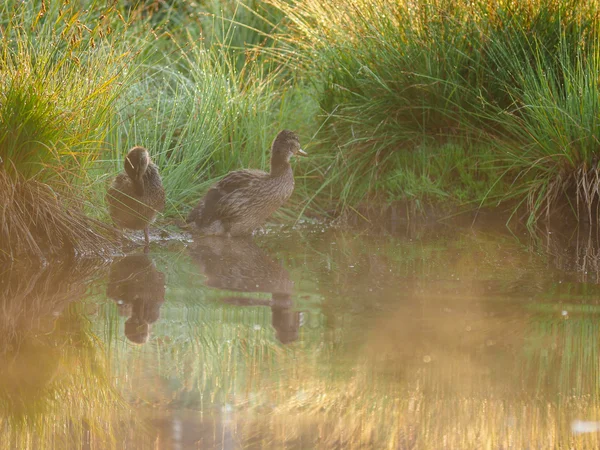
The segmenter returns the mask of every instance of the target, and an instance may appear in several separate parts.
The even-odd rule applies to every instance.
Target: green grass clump
[[[3,28],[0,55],[1,66],[0,73],[0,155],[5,162],[5,170],[18,173],[26,178],[36,177],[44,182],[56,177],[68,184],[85,174],[89,162],[96,158],[108,133],[113,102],[118,94],[124,68],[132,61],[128,50],[120,52],[112,30],[114,18],[107,17],[118,13],[110,8],[84,12],[66,3],[51,2],[47,8],[44,3],[37,9],[35,5],[21,2],[9,2],[4,5],[2,14],[9,17]]]
[[[386,202],[402,196],[423,168],[414,152],[424,145],[434,149],[442,159],[449,143],[472,151],[468,158],[457,159],[447,167],[456,166],[471,178],[487,171],[488,189],[474,188],[458,179],[442,191],[429,196],[433,201],[482,205],[511,200],[528,207],[530,223],[566,200],[571,202],[577,217],[591,217],[599,200],[597,175],[599,92],[597,83],[598,55],[598,2],[566,1],[490,2],[361,0],[353,3],[312,1],[293,3],[273,1],[290,19],[290,33],[281,53],[287,59],[293,51],[295,63],[320,90],[319,103],[329,121],[322,138],[329,157],[332,149],[339,149],[329,174],[330,200],[342,207],[377,198]],[[390,179],[407,179],[390,192]],[[416,166],[414,177],[404,174]]]
[[[88,185],[87,170],[103,149],[114,112],[114,102],[120,91],[125,69],[132,59],[131,50],[119,50],[116,24],[120,21],[126,27],[121,15],[112,7],[91,7],[86,10],[66,2],[26,2],[8,1],[0,9],[2,24],[0,35],[0,168],[0,183],[5,194],[0,201],[0,216],[4,225],[0,233],[0,259],[18,257],[23,254],[41,256],[66,252],[79,254],[113,249],[112,239],[105,226],[89,219],[82,213],[80,189]]]

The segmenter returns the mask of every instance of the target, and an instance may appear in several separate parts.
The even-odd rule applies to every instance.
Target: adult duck
[[[301,148],[298,136],[293,132],[286,129],[278,133],[271,146],[271,157],[270,172],[248,169],[239,170],[230,173],[210,188],[206,195],[190,213],[187,218],[187,223],[193,223],[201,234],[221,236],[239,236],[248,235],[261,225],[281,206],[288,200],[294,190],[294,179],[290,159],[294,155],[307,155]]]

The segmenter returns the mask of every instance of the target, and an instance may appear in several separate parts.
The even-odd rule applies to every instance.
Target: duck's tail
[[[186,219],[186,223],[193,223],[191,222],[199,223],[200,219],[202,216],[203,211],[204,207],[204,202],[200,202],[195,208],[191,210]]]

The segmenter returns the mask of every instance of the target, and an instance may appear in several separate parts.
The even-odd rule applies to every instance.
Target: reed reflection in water
[[[0,448],[220,448],[361,449],[598,448],[600,412],[600,274],[591,270],[600,266],[589,239],[572,247],[552,235],[551,242],[523,244],[507,234],[455,231],[408,236],[366,235],[344,230],[305,231],[259,236],[255,240],[198,239],[192,244],[153,249],[150,255],[132,254],[109,265],[51,265],[44,269],[3,271],[0,277],[3,314],[0,318],[0,424],[4,433]],[[123,321],[136,324],[138,346],[123,338]]]
[[[106,265],[101,261],[80,260],[75,263],[59,262],[41,267],[6,266],[0,273],[0,410],[0,449],[70,448],[84,446],[112,448],[115,435],[138,434],[141,443],[144,434],[132,418],[113,386],[105,351],[91,328],[88,316],[95,314],[95,304],[81,302],[88,294],[89,288],[106,273]]]

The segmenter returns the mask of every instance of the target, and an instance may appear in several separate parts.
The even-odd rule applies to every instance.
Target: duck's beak
[[[307,153],[303,150],[300,148],[299,150],[298,148],[297,155],[304,156],[308,156],[308,153]]]

